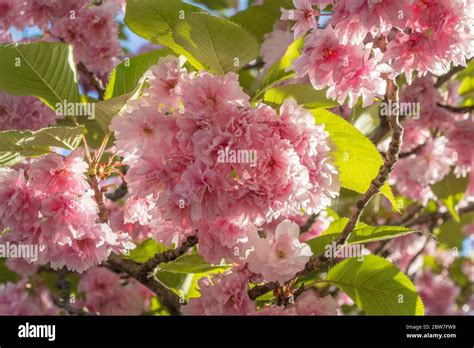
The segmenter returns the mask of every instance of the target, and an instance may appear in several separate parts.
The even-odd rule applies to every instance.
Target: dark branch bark
[[[435,82],[435,87],[438,88],[451,79],[451,77],[452,77],[465,68],[464,66],[455,66],[457,67],[453,67],[450,71],[443,75],[439,77],[436,83]]]
[[[103,100],[104,98],[105,93],[105,89],[101,80],[93,73],[81,62],[80,61],[77,65],[78,70],[84,74],[87,78],[91,84],[96,90],[99,96],[99,99]]]
[[[439,103],[436,105],[447,110],[453,113],[463,114],[474,111],[474,106],[456,107],[448,105],[444,105]]]
[[[153,274],[142,272],[139,269],[139,265],[131,260],[126,260],[116,255],[112,255],[108,260],[108,264],[115,269],[125,273],[134,278],[147,287],[157,295],[160,303],[169,311],[170,315],[180,315],[181,300],[179,295],[174,292],[159,281]]]

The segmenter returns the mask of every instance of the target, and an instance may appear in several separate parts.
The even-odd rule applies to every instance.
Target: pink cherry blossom
[[[38,265],[29,262],[25,259],[21,258],[12,258],[7,260],[6,260],[5,264],[8,268],[14,272],[23,276],[29,276],[35,273],[38,269]]]
[[[450,171],[453,164],[453,158],[452,151],[448,146],[447,138],[443,137],[439,137],[435,139],[429,139],[417,153],[407,158],[401,160],[399,164],[395,169],[392,175],[392,179],[396,184],[398,190],[403,194],[418,200],[425,204],[433,195],[429,186],[442,180]]]
[[[158,105],[163,104],[167,107],[172,108],[176,108],[180,106],[181,102],[179,92],[179,84],[183,75],[187,72],[182,68],[179,59],[173,56],[167,56],[159,59],[157,64],[152,67],[146,75],[150,83],[150,87],[146,89],[145,93],[155,100]]]
[[[215,113],[222,113],[234,111],[238,107],[244,107],[248,105],[249,96],[245,94],[239,84],[238,75],[234,73],[229,73],[222,77],[214,76],[207,72],[202,72],[194,77],[185,77],[183,83],[181,93],[186,110],[199,115],[205,114],[209,115]]]
[[[470,119],[465,121],[455,123],[453,129],[448,133],[449,145],[455,151],[456,167],[456,172],[459,174],[464,175],[468,172],[472,172],[474,161],[474,123]]]
[[[286,52],[289,46],[293,41],[293,34],[287,30],[276,29],[271,32],[265,35],[264,40],[261,47],[261,53],[263,61],[265,62],[264,71],[268,70],[270,66],[277,62]]]
[[[21,130],[38,130],[54,124],[58,118],[55,112],[38,99],[33,97],[12,96],[0,92],[0,130],[10,130],[14,129]]]
[[[54,36],[73,45],[75,55],[77,60],[82,62],[91,70],[101,75],[108,73],[113,68],[116,63],[116,57],[122,53],[122,51],[117,37],[118,33],[118,27],[115,21],[115,16],[119,8],[116,4],[108,2],[98,6],[93,6],[81,9],[67,16],[60,17],[53,21],[51,32]],[[93,36],[94,40],[89,39]]]
[[[361,43],[369,32],[374,38],[382,35],[387,35],[393,27],[404,28],[408,19],[411,14],[410,1],[406,0],[397,1],[383,0],[379,1],[365,0],[350,0],[346,1],[337,1],[334,7],[334,15],[331,22],[336,24],[336,33],[346,42]]]
[[[425,270],[417,279],[416,284],[419,292],[424,304],[426,312],[431,315],[448,315],[453,314],[455,301],[456,298],[459,293],[459,289],[447,276],[442,274],[434,275],[429,270]]]
[[[288,10],[282,8],[282,13],[281,20],[288,20],[297,22],[292,28],[294,32],[294,37],[296,39],[304,35],[311,29],[315,29],[318,27],[316,18],[319,14],[319,10],[312,7],[312,0],[293,0],[293,2],[295,9]]]
[[[27,281],[21,281],[15,284],[10,282],[4,284],[0,284],[0,315],[42,315],[40,305],[29,295],[25,286]]]
[[[86,180],[85,173],[88,169],[88,165],[83,159],[82,149],[78,148],[67,157],[63,157],[55,153],[52,153],[32,163],[28,171],[29,181],[32,188],[45,194],[53,194],[66,191],[75,194],[81,194],[87,190],[89,186]]]
[[[98,267],[94,267],[82,275],[78,284],[78,290],[86,295],[85,302],[80,304],[90,310],[88,311],[106,315],[139,315],[147,311],[149,304],[149,300],[152,292],[144,288],[144,286],[131,279],[123,285],[119,275],[105,268]]]
[[[47,28],[49,22],[57,18],[68,16],[72,11],[77,12],[83,9],[88,4],[89,0],[25,0],[24,13],[25,20],[31,25],[36,25],[43,28]]]
[[[224,274],[216,275],[211,279],[204,277],[199,280],[199,285],[201,296],[197,298],[193,298],[189,300],[188,304],[182,307],[182,312],[186,315],[245,315],[255,310],[255,305],[248,295],[248,276],[245,271],[238,271],[232,272],[232,270]]]
[[[247,236],[246,231],[238,226],[223,219],[218,219],[215,221],[201,221],[197,226],[198,230],[199,250],[200,254],[209,262],[216,264],[219,264],[223,258],[236,259],[240,254],[240,244],[247,242]]]
[[[282,305],[281,306],[275,305],[268,305],[259,310],[248,314],[250,315],[261,316],[296,316],[297,314],[296,308],[293,306],[286,307]]]
[[[300,229],[298,225],[287,220],[285,220],[278,225],[275,231],[274,241],[270,238],[264,239],[259,237],[256,233],[249,235],[249,246],[254,247],[247,259],[249,270],[255,273],[260,274],[268,281],[277,281],[282,284],[295,276],[296,273],[304,269],[305,265],[313,254],[308,245],[298,241]]]
[[[23,2],[16,0],[0,0],[0,30],[4,30],[7,31],[11,26],[15,26],[18,29],[22,29],[23,25],[20,15],[23,8]]]
[[[382,97],[385,93],[386,83],[381,74],[390,72],[390,66],[381,63],[382,55],[378,49],[373,50],[370,44],[365,47],[359,45],[341,44],[330,25],[327,29],[315,31],[305,41],[304,53],[292,64],[298,78],[308,75],[313,86],[317,89],[328,87],[327,96],[341,103],[349,96],[349,106],[353,107],[361,95],[364,107],[373,103],[375,97]]]
[[[311,290],[307,290],[296,299],[295,305],[298,315],[306,316],[317,315],[336,315],[339,313],[337,312],[338,306],[336,300],[330,296],[318,297],[315,292]]]
[[[116,132],[117,136],[116,146],[119,154],[125,156],[125,161],[132,161],[138,156],[150,149],[163,149],[162,146],[170,146],[170,137],[172,137],[172,133],[173,128],[167,126],[169,122],[172,122],[171,118],[166,116],[156,108],[150,105],[146,105],[140,104],[139,108],[136,107],[138,101],[132,101],[121,116],[113,118],[110,128],[112,131]]]

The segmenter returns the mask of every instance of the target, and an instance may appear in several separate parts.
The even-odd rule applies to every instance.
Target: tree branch
[[[450,80],[452,76],[456,75],[456,74],[466,68],[464,67],[466,66],[460,66],[462,65],[454,67],[452,69],[445,74],[439,77],[436,83],[435,82],[435,87],[437,88],[441,87],[444,83]],[[469,59],[468,62],[470,61]]]
[[[157,295],[160,303],[169,311],[170,315],[179,315],[179,312],[181,304],[180,296],[167,287],[156,278],[153,274],[142,272],[138,269],[140,265],[130,260],[123,259],[117,255],[113,255],[108,259],[108,264],[115,269],[125,273],[134,278],[147,287]]]
[[[101,80],[92,72],[81,62],[80,61],[77,65],[78,70],[85,75],[91,84],[96,90],[99,96],[99,99],[103,100],[104,98],[105,93],[105,89]]]
[[[439,103],[436,105],[447,110],[453,113],[463,114],[474,111],[474,106],[456,107],[448,105],[444,105]]]
[[[180,256],[187,252],[187,251],[198,243],[198,239],[197,236],[189,236],[182,244],[181,246],[175,249],[166,251],[162,253],[157,253],[154,257],[142,264],[139,268],[139,272],[146,273],[153,272],[159,264],[166,262],[170,262],[176,260]]]

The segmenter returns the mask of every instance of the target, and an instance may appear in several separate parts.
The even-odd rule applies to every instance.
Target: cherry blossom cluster
[[[37,26],[43,31],[45,39],[65,41],[73,46],[76,60],[85,64],[88,68],[103,77],[114,68],[117,62],[117,57],[123,53],[118,38],[118,26],[115,20],[118,12],[125,1],[120,0],[104,0],[101,5],[95,5],[89,0],[0,0],[0,37],[12,27],[21,30],[26,27]]]
[[[439,90],[435,86],[435,80],[429,75],[417,79],[410,85],[404,87],[400,96],[400,103],[420,106],[417,115],[408,115],[404,123],[405,129],[403,151],[412,153],[411,155],[400,160],[392,176],[392,181],[396,186],[399,192],[424,204],[435,197],[430,186],[444,179],[454,165],[454,171],[457,176],[469,176],[469,186],[466,192],[466,199],[473,196],[474,180],[472,169],[474,161],[474,152],[472,148],[474,140],[474,124],[468,114],[454,114],[439,106],[445,102]]]
[[[90,312],[105,315],[139,315],[145,313],[150,306],[150,299],[153,293],[148,289],[134,279],[121,279],[119,275],[103,267],[93,267],[82,275],[77,288],[81,295],[74,305],[79,308],[85,308]]]
[[[54,124],[58,117],[53,111],[37,98],[31,97],[21,97],[13,96],[0,92],[0,130],[10,130],[14,129],[19,130],[38,130]]]
[[[49,263],[54,270],[65,266],[70,270],[81,272],[106,260],[112,250],[119,254],[134,246],[128,240],[128,235],[114,233],[107,224],[97,222],[98,216],[98,207],[85,175],[89,167],[82,158],[82,150],[77,150],[66,157],[53,153],[15,169],[0,168],[0,229],[5,232],[2,237],[2,242],[8,242],[39,247],[39,264]]]
[[[199,284],[201,296],[190,300],[188,304],[183,307],[183,311],[185,315],[260,315],[264,316],[299,315],[305,316],[314,315],[337,315],[338,313],[336,300],[329,296],[321,297],[312,290],[305,291],[287,306],[281,305],[270,305],[257,310],[255,303],[249,298],[248,291],[248,280],[254,275],[245,268],[239,267],[228,272],[214,276],[212,279],[206,277],[199,279]]]
[[[45,286],[34,289],[34,294],[29,294],[27,287],[28,284],[26,278],[16,283],[8,282],[0,285],[0,315],[14,315],[18,316],[33,315],[58,315],[58,310],[52,302],[50,292]]]
[[[285,220],[287,216],[317,213],[328,206],[339,190],[337,171],[330,157],[331,146],[323,126],[316,125],[314,116],[291,99],[284,102],[279,113],[265,104],[250,105],[248,96],[240,88],[236,74],[230,73],[223,76],[215,76],[207,72],[189,73],[181,66],[178,58],[170,56],[161,59],[147,74],[149,86],[145,88],[143,97],[130,102],[121,115],[113,119],[111,127],[116,136],[116,149],[130,167],[125,177],[130,193],[125,204],[124,221],[128,223],[150,226],[156,239],[168,245],[178,245],[187,237],[197,233],[199,253],[208,261],[217,265],[222,259],[238,262],[248,262],[249,270],[269,281],[286,282],[302,269],[312,254],[309,246],[299,240],[300,230],[298,225]],[[257,230],[277,221],[272,228],[266,228],[265,236],[260,236]]]
[[[296,60],[293,67],[298,78],[308,76],[315,89],[328,88],[327,96],[342,103],[348,98],[351,107],[357,103],[358,98],[362,97],[363,106],[371,105],[376,97],[383,97],[386,89],[385,76],[393,78],[403,73],[410,84],[415,70],[420,77],[430,72],[438,76],[448,71],[452,63],[456,65],[466,65],[466,60],[474,56],[474,3],[470,0],[404,0],[398,1],[384,0],[380,1],[358,0],[335,1],[294,0],[295,9],[282,9],[282,20],[294,21],[293,30],[296,38],[308,33],[305,39],[305,46],[301,57]],[[320,28],[320,18],[328,14],[332,16],[324,28]],[[332,4],[331,13],[324,13],[324,5]]]

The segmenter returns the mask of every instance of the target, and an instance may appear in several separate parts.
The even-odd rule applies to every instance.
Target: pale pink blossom
[[[10,282],[4,284],[0,284],[0,315],[41,315],[41,309],[37,301],[28,294],[26,287],[26,281],[21,281],[15,284]]]
[[[69,156],[65,157],[55,153],[51,153],[44,157],[32,163],[28,171],[29,181],[33,189],[49,195],[61,192],[69,192],[75,194],[81,194],[90,188],[87,182],[85,174],[88,168],[88,164],[84,161],[83,156],[82,149],[79,148],[72,152]]]
[[[233,259],[237,259],[240,254],[241,243],[245,243],[247,240],[247,236],[246,231],[237,225],[220,218],[214,221],[200,221],[197,226],[198,232],[197,234],[199,242],[199,253],[209,262],[218,265],[223,258]]]
[[[256,233],[249,235],[249,247],[253,248],[247,259],[249,270],[255,273],[260,274],[268,281],[277,281],[282,284],[294,277],[296,273],[304,269],[305,265],[309,260],[312,255],[310,247],[304,243],[298,241],[300,229],[298,225],[287,220],[285,220],[278,225],[275,231],[274,240],[261,238]]]
[[[292,64],[297,77],[309,76],[312,85],[317,89],[328,87],[327,96],[342,103],[349,97],[349,107],[353,107],[361,95],[364,107],[373,103],[375,97],[380,97],[385,94],[386,83],[381,74],[390,72],[390,66],[381,63],[382,55],[380,51],[371,47],[370,43],[366,46],[346,44],[341,44],[332,27],[328,25],[327,29],[314,31],[306,40],[303,54]]]
[[[239,84],[238,75],[234,73],[229,73],[221,77],[213,75],[207,72],[203,72],[193,77],[185,77],[181,89],[181,93],[186,110],[199,115],[205,114],[210,115],[214,113],[220,114],[234,111],[238,107],[243,107],[248,106],[249,96],[245,94]]]
[[[334,13],[331,23],[335,23],[337,35],[347,42],[360,43],[364,40],[366,35],[370,33],[374,38],[383,35],[387,35],[394,26],[403,30],[411,13],[410,0],[393,1],[389,0],[348,0],[346,1],[337,1],[333,9]]]
[[[145,91],[145,95],[146,95],[155,100],[158,105],[162,104],[169,108],[176,108],[180,106],[181,102],[179,91],[179,84],[183,75],[186,73],[186,69],[182,69],[180,60],[174,56],[167,56],[159,59],[157,64],[152,67],[146,74],[150,85]]]
[[[248,276],[247,272],[239,270],[234,271],[230,270],[227,273],[216,275],[211,279],[204,277],[198,281],[201,295],[199,298],[192,298],[186,305],[181,308],[185,315],[246,315],[255,310],[255,305],[248,295]]]
[[[85,300],[81,305],[90,311],[104,315],[138,315],[142,314],[148,310],[151,291],[147,290],[140,284],[133,279],[129,279],[126,283],[123,283],[119,275],[105,268],[95,266],[82,275],[78,284],[78,291],[85,293]]]
[[[261,47],[261,52],[262,58],[265,64],[264,68],[265,72],[271,66],[279,60],[286,52],[289,47],[293,41],[293,35],[290,31],[286,30],[275,29],[271,32],[265,35],[264,40]]]
[[[462,122],[456,122],[452,130],[448,133],[449,145],[455,152],[456,168],[456,173],[462,175],[466,175],[466,173],[471,172],[472,173],[474,162],[474,122],[471,120],[467,120]]]
[[[296,312],[297,310],[298,315],[307,316],[333,315],[337,315],[339,313],[337,312],[338,306],[336,300],[330,296],[321,297],[317,296],[315,292],[311,290],[307,290],[300,295],[295,302]]]
[[[73,15],[64,16],[53,21],[53,24],[50,31],[56,37],[73,45],[76,59],[82,62],[91,70],[101,75],[110,72],[116,63],[116,57],[122,53],[118,37],[118,25],[115,19],[116,14],[119,9],[118,5],[113,3],[108,2],[98,6],[93,6],[77,10]]]
[[[250,315],[259,316],[296,316],[297,314],[296,308],[293,306],[286,307],[282,305],[281,306],[275,305],[268,305],[259,310],[248,314]]]
[[[289,10],[281,8],[282,12],[281,20],[287,20],[296,22],[292,29],[294,32],[294,38],[296,39],[306,34],[309,30],[318,28],[316,17],[319,15],[319,10],[312,7],[312,0],[292,0],[295,8]]]
[[[42,28],[47,28],[49,22],[58,18],[64,17],[81,10],[89,3],[89,0],[25,0],[24,13],[25,20],[31,25],[36,25]]]
[[[23,9],[23,5],[22,1],[14,0],[0,0],[0,30],[8,31],[11,26],[15,26],[17,29],[21,29],[24,27],[24,23],[21,17],[21,13]]]
[[[38,269],[38,265],[33,263],[31,263],[27,260],[23,258],[11,258],[7,260],[6,260],[5,264],[9,269],[18,274],[24,276],[29,276],[35,273]]]
[[[33,97],[15,96],[10,95],[0,92],[0,130],[38,130],[54,124],[58,118],[54,111],[52,110],[37,98]]]
[[[434,275],[429,270],[425,270],[416,280],[416,285],[424,304],[426,313],[430,315],[452,315],[455,309],[455,300],[460,292],[460,290],[447,275],[442,274]]]
[[[153,106],[141,104],[137,109],[138,101],[132,101],[122,114],[112,119],[110,129],[115,132],[117,137],[116,146],[119,154],[125,157],[125,160],[131,160],[151,149],[164,150],[162,146],[170,146],[170,140],[172,136],[172,128],[167,126],[172,117],[167,116]]]

